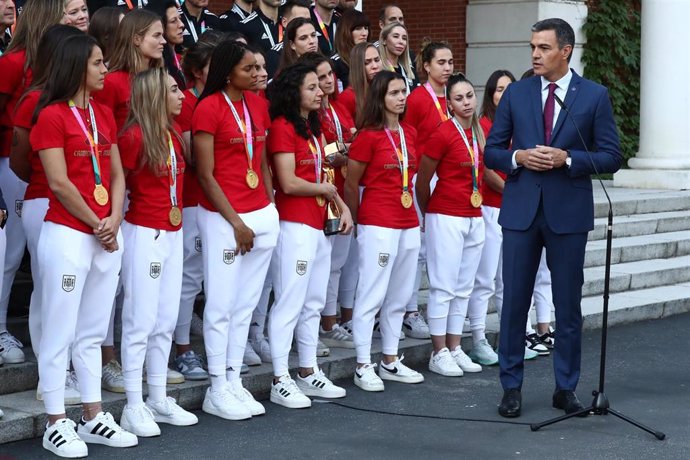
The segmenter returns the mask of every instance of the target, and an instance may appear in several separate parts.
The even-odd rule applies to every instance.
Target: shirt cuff
[[[518,167],[517,160],[516,162],[516,157],[518,150],[514,150],[512,156],[512,167],[513,169],[517,169]]]

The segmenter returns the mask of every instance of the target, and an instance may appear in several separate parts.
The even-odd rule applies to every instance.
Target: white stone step
[[[618,238],[613,238],[612,245],[611,263],[614,264],[644,260],[667,258],[690,255],[690,231],[686,231],[670,232],[646,235]],[[594,267],[604,265],[606,244],[605,240],[588,241],[585,259],[585,267]]]
[[[611,181],[605,181],[610,198],[613,203],[614,219],[618,216],[637,214],[643,214],[656,212],[679,211],[690,209],[690,191],[648,190],[621,188],[614,188]],[[597,181],[593,180],[593,192],[595,217],[606,217],[608,213],[608,204],[601,188]]]
[[[690,230],[690,210],[679,211],[659,212],[654,213],[614,216],[613,225],[613,237],[616,238],[677,231]],[[595,218],[594,230],[590,232],[589,237],[590,241],[600,240],[606,238],[606,230],[607,218]]]
[[[610,293],[623,292],[679,283],[690,282],[690,255],[664,259],[658,259],[646,260],[616,264],[611,267]],[[585,268],[584,275],[583,296],[594,296],[603,294],[605,269],[603,266]]]

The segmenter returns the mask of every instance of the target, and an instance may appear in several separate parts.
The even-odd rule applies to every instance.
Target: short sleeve
[[[361,130],[356,136],[350,147],[349,154],[349,158],[362,163],[369,163],[373,156],[373,150],[372,146],[373,140],[373,132],[366,130]]]
[[[221,110],[215,100],[214,101],[215,96],[209,96],[198,103],[196,108],[193,113],[191,127],[193,134],[197,134],[199,132],[205,132],[214,135],[217,131],[219,126]]]
[[[30,134],[30,142],[32,150],[37,152],[43,150],[54,148],[65,148],[65,135],[64,114],[57,110],[55,106],[48,106],[41,110],[36,124]]]
[[[133,126],[120,135],[117,141],[118,148],[120,155],[123,168],[130,170],[138,169],[141,154],[142,140],[140,128],[137,126]]]
[[[33,120],[33,114],[37,104],[37,97],[36,97],[30,93],[22,99],[15,109],[13,121],[15,127],[23,128],[29,130],[33,127],[32,118]]]
[[[21,58],[23,53],[11,52],[0,57],[0,75],[3,75],[0,79],[0,93],[5,94],[13,94],[16,90],[17,87],[22,86],[22,81],[24,77],[24,59]]]
[[[286,120],[281,118],[276,120],[275,120],[270,130],[267,141],[267,152],[272,155],[278,153],[296,153],[296,144],[295,139],[297,135],[292,125]]]
[[[428,139],[425,147],[425,151],[421,153],[435,160],[440,161],[445,155],[447,150],[448,144],[446,139],[446,135],[442,129],[436,129]]]

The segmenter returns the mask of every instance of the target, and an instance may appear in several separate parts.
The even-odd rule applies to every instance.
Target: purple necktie
[[[544,120],[545,142],[545,146],[550,144],[553,127],[554,113],[555,105],[555,101],[554,94],[557,87],[556,83],[550,83],[548,86],[549,91],[546,100],[544,108]]]

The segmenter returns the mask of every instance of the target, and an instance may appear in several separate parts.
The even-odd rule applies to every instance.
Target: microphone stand
[[[610,277],[612,242],[613,214],[612,203],[585,141],[573,117],[565,104],[555,93],[554,98],[567,115],[573,124],[584,148],[587,153],[597,178],[600,183],[608,202],[608,217],[606,233],[606,250],[602,325],[599,379],[598,389],[591,392],[594,398],[591,405],[579,411],[545,421],[540,423],[530,424],[531,431],[536,431],[543,427],[550,425],[584,414],[591,413],[595,415],[605,415],[610,414],[635,426],[653,435],[659,440],[665,440],[665,434],[648,427],[625,415],[611,408],[609,401],[605,393],[605,381],[609,300]]]

